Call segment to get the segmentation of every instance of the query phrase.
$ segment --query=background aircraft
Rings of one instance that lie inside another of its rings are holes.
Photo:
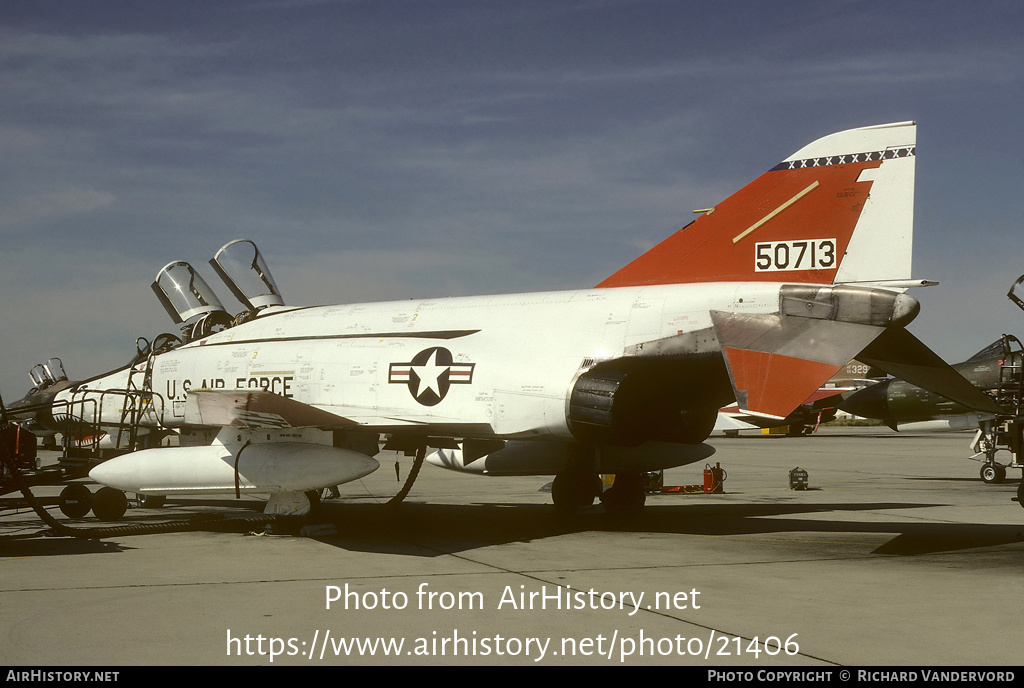
[[[112,372],[35,395],[36,411],[19,413],[51,428],[67,422],[101,427],[118,438],[128,429],[131,451],[91,470],[94,480],[114,488],[148,495],[270,493],[268,513],[300,514],[310,509],[305,492],[357,479],[377,468],[378,446],[416,454],[416,470],[430,450],[446,468],[489,474],[555,474],[552,497],[559,509],[576,510],[599,496],[610,511],[629,511],[643,506],[643,472],[704,460],[715,451],[705,443],[720,408],[734,400],[744,413],[782,420],[854,357],[972,406],[998,408],[904,329],[920,306],[902,291],[925,282],[912,280],[910,271],[916,126],[908,122],[838,132],[807,145],[591,290],[287,308],[256,245],[241,239],[223,246],[211,263],[247,310],[232,318],[193,266],[178,260],[160,270],[153,289],[184,334],[143,342],[131,363]],[[179,447],[147,448],[169,432],[177,435]],[[615,486],[601,494],[598,473],[616,473]]]
[[[998,483],[1004,481],[1007,467],[1022,468],[1019,458],[1022,450],[1020,422],[1024,380],[1021,369],[1024,362],[1024,347],[1016,336],[1003,335],[1000,339],[980,351],[966,361],[952,366],[1000,407],[998,411],[982,410],[956,402],[928,390],[899,379],[886,380],[849,396],[840,406],[841,410],[863,417],[881,420],[894,430],[978,430],[971,445],[976,453],[972,458],[979,458],[984,462],[979,472],[986,483]],[[1024,275],[1010,287],[1007,297],[1024,310],[1024,301],[1015,292],[1024,281]],[[1010,459],[1000,463],[997,458],[1008,455]]]

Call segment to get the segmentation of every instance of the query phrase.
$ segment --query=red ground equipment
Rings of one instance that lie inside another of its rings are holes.
[[[720,493],[724,491],[722,486],[727,477],[726,471],[721,467],[719,462],[713,468],[707,463],[704,472],[704,486],[703,491],[706,493]]]

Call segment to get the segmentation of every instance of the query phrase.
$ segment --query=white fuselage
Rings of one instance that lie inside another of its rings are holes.
[[[709,283],[400,301],[302,308],[267,308],[255,320],[151,358],[154,405],[150,420],[169,429],[186,425],[185,401],[189,390],[264,390],[367,424],[463,423],[489,426],[494,437],[543,439],[571,439],[566,417],[567,394],[580,371],[595,361],[621,356],[628,346],[712,327],[711,310],[762,313],[778,311],[780,283]],[[89,382],[92,389],[123,387],[127,371]],[[450,362],[441,354],[416,365],[416,358],[437,346],[451,352]],[[447,372],[448,385],[438,377]]]

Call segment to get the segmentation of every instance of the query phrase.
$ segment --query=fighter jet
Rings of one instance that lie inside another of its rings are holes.
[[[927,348],[904,329],[920,308],[905,289],[927,283],[911,277],[912,216],[916,141],[916,123],[904,122],[838,132],[808,144],[597,285],[583,290],[308,307],[286,306],[259,251],[247,239],[228,243],[211,262],[247,310],[233,318],[191,264],[174,260],[159,272],[153,288],[184,334],[142,346],[129,366],[65,387],[47,400],[54,412],[37,414],[40,422],[57,415],[110,428],[129,426],[178,435],[178,447],[140,448],[92,469],[92,479],[120,490],[149,495],[270,493],[267,513],[300,514],[309,510],[306,492],[356,479],[376,469],[378,448],[401,450],[453,470],[484,474],[555,475],[551,497],[559,510],[576,511],[600,497],[608,511],[632,511],[644,505],[642,473],[708,459],[715,450],[705,443],[720,408],[735,401],[742,412],[782,420],[856,356],[969,404],[981,393],[942,362],[914,363]],[[616,474],[615,486],[601,494],[599,473]]]
[[[894,430],[966,430],[978,428],[981,423],[993,419],[997,413],[980,412],[922,388],[898,379],[889,378],[855,392],[841,402],[839,409],[857,416],[879,420]],[[1021,343],[1016,337],[1005,335],[998,340],[961,363],[951,366],[974,385],[995,400],[1009,401],[1004,393],[1020,386]]]

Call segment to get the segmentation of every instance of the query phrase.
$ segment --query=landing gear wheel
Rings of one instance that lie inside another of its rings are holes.
[[[644,490],[643,476],[639,474],[616,474],[613,486],[602,494],[601,499],[607,512],[615,515],[632,514],[640,512],[646,504],[646,494]]]
[[[579,471],[569,471],[557,474],[552,485],[552,497],[556,510],[565,514],[577,512],[592,505],[595,499],[601,491],[601,483],[596,474]]]
[[[123,516],[127,509],[128,503],[126,495],[119,490],[109,487],[103,487],[95,493],[93,503],[93,513],[100,521],[117,521]]]
[[[1004,467],[994,464],[984,464],[980,471],[980,478],[987,484],[997,484],[1002,483],[1005,479],[1006,473]]]
[[[70,518],[81,518],[85,516],[93,506],[93,496],[90,490],[84,485],[80,483],[74,483],[66,486],[60,494],[58,503],[60,511]]]

